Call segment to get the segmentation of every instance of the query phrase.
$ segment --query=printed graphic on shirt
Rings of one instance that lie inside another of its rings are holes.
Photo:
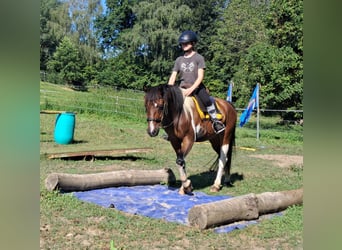
[[[181,64],[181,70],[184,72],[191,72],[193,71],[195,66],[193,62],[185,62]]]

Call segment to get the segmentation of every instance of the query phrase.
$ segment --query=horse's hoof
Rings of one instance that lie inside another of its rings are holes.
[[[193,188],[191,184],[190,186],[189,186],[185,188],[184,189],[185,194],[192,194]]]
[[[219,192],[221,188],[222,187],[218,187],[214,185],[212,187],[211,185],[210,192]]]
[[[179,194],[183,195],[186,194],[192,194],[193,188],[193,187],[190,180],[185,180],[187,181],[183,182],[182,186],[179,191]]]

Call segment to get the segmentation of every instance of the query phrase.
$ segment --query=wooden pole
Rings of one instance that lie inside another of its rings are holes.
[[[300,189],[276,192],[267,192],[255,195],[253,193],[224,200],[200,205],[196,205],[189,210],[188,217],[189,224],[200,229],[204,229],[215,226],[223,225],[242,220],[250,220],[259,218],[259,215],[264,214],[281,211],[292,205],[298,205],[303,203],[303,188]]]
[[[292,205],[301,205],[303,202],[303,188],[299,189],[286,191],[272,192],[268,192],[262,193],[257,195],[258,202],[258,206],[259,214],[265,214],[284,210],[288,207]]]
[[[144,185],[150,185],[164,183],[171,183],[175,182],[175,176],[171,169],[167,168],[157,170],[127,170],[107,172],[98,173],[90,174],[75,174],[57,173],[53,173],[48,175],[45,181],[45,186],[48,191],[58,190],[69,191],[82,191],[102,188],[111,187],[125,186]]]
[[[258,87],[257,94],[257,140],[259,140],[260,130],[260,108],[259,97],[260,85],[261,84],[257,83]]]
[[[246,195],[209,203],[198,205],[193,206],[189,211],[188,216],[188,220],[191,226],[194,226],[198,228],[203,229],[217,225],[228,224],[240,220],[249,220],[258,218],[257,199],[253,193]]]

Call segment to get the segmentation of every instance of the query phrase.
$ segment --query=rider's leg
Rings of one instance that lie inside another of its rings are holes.
[[[201,100],[205,106],[209,114],[213,124],[213,128],[215,132],[215,133],[219,133],[225,130],[225,126],[224,125],[221,121],[217,119],[217,114],[215,106],[212,102],[209,95],[204,86],[202,83],[196,92],[197,95]]]

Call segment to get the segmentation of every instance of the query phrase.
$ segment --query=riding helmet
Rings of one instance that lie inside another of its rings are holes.
[[[178,40],[179,44],[191,42],[197,42],[198,40],[196,33],[192,31],[188,30],[186,31],[184,31],[180,36]]]

